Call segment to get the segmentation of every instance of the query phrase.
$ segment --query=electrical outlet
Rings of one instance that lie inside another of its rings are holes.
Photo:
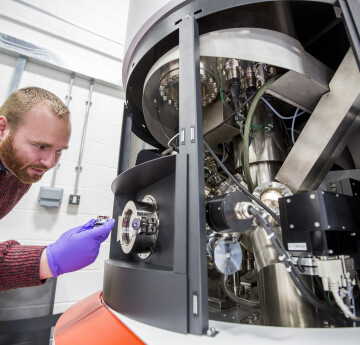
[[[79,205],[80,201],[80,195],[71,194],[69,198],[69,204],[75,205]]]

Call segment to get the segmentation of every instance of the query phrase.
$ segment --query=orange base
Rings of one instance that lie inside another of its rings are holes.
[[[145,344],[133,333],[105,307],[102,301],[102,292],[100,291],[84,299],[68,309],[59,319],[55,327],[54,337],[56,345],[70,345],[77,344],[96,345],[100,344],[113,345],[123,344],[132,345],[138,345]]]

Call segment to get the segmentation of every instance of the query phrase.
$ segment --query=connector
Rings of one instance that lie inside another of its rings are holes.
[[[253,204],[249,202],[238,202],[237,204],[236,202],[234,209],[235,215],[237,219],[250,219],[254,216],[249,213],[249,209],[254,206],[253,205]]]
[[[331,286],[346,287],[346,272],[344,272],[342,263],[340,259],[333,260],[318,260],[318,267],[319,277],[321,277],[324,290],[329,292]]]

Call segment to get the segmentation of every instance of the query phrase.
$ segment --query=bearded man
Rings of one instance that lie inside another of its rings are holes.
[[[70,112],[66,105],[56,96],[48,91],[37,87],[28,87],[13,92],[0,108],[0,219],[7,215],[30,188],[32,183],[39,181],[45,172],[55,166],[61,157],[62,151],[67,149],[71,132]],[[11,240],[0,243],[0,291],[29,286],[41,285],[50,277],[56,277],[62,274],[80,269],[94,262],[99,252],[100,245],[108,236],[115,222],[112,218],[100,227],[95,227],[95,220],[91,219],[87,224],[76,227],[67,231],[55,242],[47,246],[22,246],[17,241]]]

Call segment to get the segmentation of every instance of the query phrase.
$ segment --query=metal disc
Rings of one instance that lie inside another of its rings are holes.
[[[216,245],[214,251],[214,257],[215,265],[218,271],[224,274],[229,275],[233,274],[239,270],[241,265],[242,259],[242,251],[239,243],[226,240],[220,240]]]

